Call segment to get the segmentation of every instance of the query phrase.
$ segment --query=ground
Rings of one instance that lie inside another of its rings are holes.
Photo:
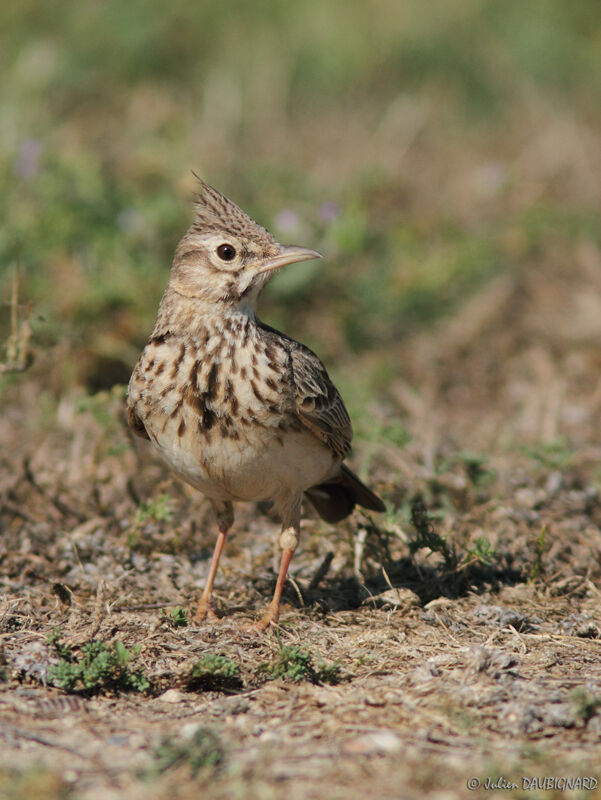
[[[398,0],[230,3],[32,0],[12,5],[0,29],[0,358],[0,797],[89,800],[155,798],[420,798],[601,796],[601,663],[601,213],[601,17],[598,0],[480,3],[473,0]],[[325,524],[307,507],[277,630],[262,636],[246,630],[264,612],[273,590],[278,523],[267,506],[239,505],[215,587],[220,622],[194,625],[193,616],[217,532],[206,500],[174,479],[125,424],[124,387],[152,326],[175,246],[190,222],[194,172],[225,193],[285,243],[315,247],[325,258],[282,269],[260,298],[261,317],[318,352],[348,405],[355,430],[351,467],[387,501],[386,514],[356,514],[336,527]]]
[[[490,286],[437,328],[402,345],[403,376],[391,385],[386,406],[400,416],[412,440],[394,444],[386,436],[358,444],[354,464],[386,498],[391,510],[383,517],[358,513],[340,526],[328,526],[306,509],[301,546],[294,559],[279,628],[267,636],[246,630],[268,602],[274,583],[273,548],[278,528],[268,509],[241,505],[216,587],[221,621],[195,626],[191,615],[207,569],[215,528],[205,500],[170,477],[143,442],[134,441],[123,424],[122,388],[99,394],[87,405],[77,393],[65,399],[43,438],[34,424],[36,366],[12,385],[10,407],[2,420],[3,601],[2,606],[2,782],[7,797],[38,791],[40,797],[192,797],[202,785],[204,797],[431,797],[474,797],[467,781],[505,781],[512,796],[563,796],[561,788],[532,791],[532,777],[591,779],[572,796],[595,796],[601,729],[600,499],[598,426],[600,397],[589,328],[566,349],[561,325],[601,273],[572,266],[569,285],[560,269]],[[104,642],[109,653],[119,641],[128,652],[110,676],[62,684],[56,664],[77,663],[89,641]],[[128,682],[131,674],[145,679],[134,688]],[[530,334],[544,320],[545,334]]]

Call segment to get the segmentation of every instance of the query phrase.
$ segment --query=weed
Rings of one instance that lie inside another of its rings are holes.
[[[328,665],[321,661],[318,669],[314,668],[312,655],[304,649],[295,645],[282,645],[278,653],[272,661],[260,664],[257,671],[261,674],[265,674],[274,679],[279,678],[299,683],[306,680],[315,683],[323,683],[334,684],[340,682],[341,678],[340,668],[336,663]]]
[[[108,389],[103,389],[91,394],[87,394],[78,398],[75,406],[76,414],[90,415],[102,429],[103,435],[100,445],[106,456],[117,456],[129,449],[129,443],[125,435],[122,421],[120,417],[125,398],[126,387],[117,384]]]
[[[30,349],[30,341],[32,334],[32,330],[30,322],[31,304],[21,308],[18,301],[19,287],[19,273],[18,266],[14,266],[10,307],[11,311],[10,318],[10,334],[5,346],[6,352],[6,361],[0,364],[0,374],[11,372],[21,372],[28,368],[33,361],[33,355]]]
[[[601,705],[601,697],[592,695],[588,691],[582,687],[578,687],[570,693],[570,698],[574,706],[576,716],[586,724],[592,717],[596,715]]]
[[[282,678],[298,682],[305,680],[310,680],[312,675],[312,657],[307,651],[297,646],[282,646],[277,656],[271,663],[266,671],[274,678]]]
[[[174,607],[175,608],[170,609],[166,616],[169,622],[174,628],[181,627],[186,627],[188,624],[188,622],[185,609],[178,606]]]
[[[385,441],[393,444],[400,449],[404,448],[411,440],[411,435],[405,426],[400,420],[392,419],[385,423],[376,417],[367,415],[362,418],[362,434],[366,440],[373,442],[378,442]]]
[[[127,533],[127,545],[130,550],[137,550],[140,543],[140,539],[139,530],[136,528],[130,528]]]
[[[203,769],[214,769],[224,761],[225,754],[219,738],[210,728],[200,727],[189,739],[182,741],[177,741],[172,737],[165,737],[155,751],[156,769],[161,773],[187,765],[194,777]]]
[[[335,662],[327,664],[320,659],[318,669],[315,675],[315,682],[322,684],[336,685],[342,681],[342,674],[340,665]]]
[[[473,548],[468,548],[466,552],[469,559],[489,565],[493,564],[497,554],[496,552],[488,540],[483,537],[478,537],[475,541]]]
[[[446,568],[454,570],[457,566],[458,560],[455,548],[447,542],[446,538],[439,535],[433,528],[427,511],[422,500],[418,498],[413,503],[411,507],[411,519],[417,535],[415,539],[409,543],[409,548],[411,555],[415,555],[416,551],[422,548],[426,548],[433,552],[438,552],[443,556]]]
[[[133,550],[138,549],[142,540],[141,534],[146,525],[164,523],[168,524],[172,522],[175,514],[175,504],[173,499],[168,495],[163,493],[152,499],[141,502],[135,514],[133,523],[128,530],[127,535],[127,540],[129,548]],[[172,543],[175,537],[171,535]],[[148,537],[144,535],[144,541]]]
[[[50,666],[48,672],[49,681],[57,687],[69,692],[81,692],[89,695],[107,691],[119,692],[124,691],[144,692],[151,686],[143,671],[131,671],[127,665],[137,651],[128,651],[120,641],[115,641],[111,647],[100,641],[93,640],[85,644],[82,648],[80,657],[74,656],[70,648],[60,642],[60,629],[56,628],[47,639],[54,647],[60,658],[59,663]]]
[[[193,665],[186,682],[186,688],[191,691],[224,691],[238,688],[242,686],[239,666],[233,661],[223,656],[210,653],[203,656]]]
[[[356,387],[356,382],[348,380],[348,375],[340,381],[343,387],[343,393],[352,395],[356,406],[352,411],[352,415],[361,437],[366,444],[363,455],[363,468],[366,474],[369,472],[369,467],[380,449],[392,445],[399,449],[404,448],[411,440],[411,435],[405,426],[400,420],[392,418],[385,422],[376,415],[371,414],[366,407],[367,398],[360,398],[360,392]],[[377,383],[376,376],[370,376],[369,387],[377,391]],[[349,387],[345,392],[344,386],[348,381]]]
[[[546,537],[547,529],[546,525],[543,525],[538,537],[536,557],[530,572],[530,581],[536,580],[544,572],[543,559]]]
[[[174,515],[174,501],[168,494],[161,494],[153,499],[142,502],[137,511],[135,519],[135,525],[140,526],[147,522],[171,522]]]
[[[574,451],[568,440],[564,437],[560,437],[547,442],[542,442],[534,446],[523,445],[521,449],[526,455],[539,463],[542,467],[550,469],[558,469],[569,466],[573,459],[574,455]]]
[[[488,485],[496,479],[497,475],[495,470],[487,468],[488,458],[486,454],[465,450],[454,454],[452,461],[464,465],[467,476],[474,486],[481,487]]]
[[[60,642],[60,640],[62,633],[60,626],[55,626],[52,632],[47,635],[46,639],[49,645],[53,646],[57,654],[59,655],[61,659],[69,660],[71,657],[71,652],[69,648]]]

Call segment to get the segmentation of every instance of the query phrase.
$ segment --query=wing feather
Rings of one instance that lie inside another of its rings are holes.
[[[290,352],[291,364],[295,393],[296,412],[301,422],[329,447],[337,458],[344,459],[350,451],[353,433],[349,415],[342,399],[336,388],[330,379],[325,368],[318,357],[309,349],[295,343]]]

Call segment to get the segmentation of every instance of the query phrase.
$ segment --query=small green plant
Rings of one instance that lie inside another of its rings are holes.
[[[400,449],[405,447],[411,442],[411,435],[405,426],[399,420],[394,420],[383,426],[381,433],[381,438],[385,439],[395,445]]]
[[[55,628],[47,640],[53,645],[60,658],[59,663],[49,666],[48,679],[53,685],[66,691],[76,693],[95,694],[106,691],[129,691],[144,692],[151,686],[143,671],[132,671],[127,667],[128,663],[136,653],[135,649],[129,652],[119,640],[108,646],[102,641],[93,640],[85,644],[82,648],[80,657],[75,656],[70,648],[60,642],[60,629]]]
[[[168,495],[163,493],[154,498],[141,502],[136,511],[132,525],[128,529],[127,536],[128,546],[133,550],[138,549],[141,544],[146,538],[141,536],[145,526],[150,523],[164,523],[168,524],[172,522],[175,512],[175,504],[173,499]]]
[[[384,424],[378,417],[368,413],[364,406],[359,403],[356,414],[357,424],[365,441],[370,443],[364,456],[364,469],[368,469],[371,462],[382,445],[393,445],[400,449],[404,448],[411,440],[411,435],[401,421],[393,419]],[[352,391],[356,391],[353,386]]]
[[[71,652],[69,648],[60,642],[60,639],[62,635],[61,626],[57,626],[47,635],[46,639],[49,645],[53,646],[57,654],[62,658],[67,660],[71,658]]]
[[[567,439],[563,437],[560,437],[547,442],[542,442],[534,446],[525,445],[521,447],[522,452],[537,462],[543,467],[550,469],[558,469],[569,466],[573,459],[574,455],[574,450]]]
[[[582,687],[579,687],[570,693],[570,698],[573,704],[575,713],[578,719],[580,719],[586,724],[592,717],[596,715],[601,707],[601,697],[592,695]]]
[[[329,664],[327,664],[320,659],[318,669],[315,675],[316,683],[334,685],[340,683],[342,679],[342,672],[339,664],[334,662]]]
[[[489,565],[493,564],[497,554],[496,552],[488,540],[483,537],[478,537],[475,542],[472,548],[468,548],[466,552],[469,560],[477,561]]]
[[[106,456],[118,456],[127,451],[130,445],[124,433],[123,423],[120,418],[120,412],[124,403],[126,391],[126,386],[117,384],[108,389],[101,389],[93,393],[84,395],[78,398],[75,405],[76,413],[91,416],[103,430],[102,449]]]
[[[438,552],[443,556],[446,568],[454,570],[457,566],[458,560],[455,548],[447,542],[446,538],[439,535],[433,528],[427,511],[422,500],[418,498],[413,503],[411,507],[411,519],[416,532],[416,537],[413,541],[409,542],[409,550],[413,556],[420,548],[426,548],[433,552]]]
[[[186,765],[194,777],[203,769],[216,769],[224,760],[225,754],[219,738],[215,732],[205,727],[200,727],[188,740],[178,741],[171,737],[165,737],[155,751],[156,769],[161,773]]]
[[[171,522],[174,515],[174,501],[168,494],[159,494],[156,498],[142,502],[137,511],[135,519],[135,525],[140,526],[147,522]]]
[[[547,529],[546,525],[543,525],[539,534],[537,542],[536,557],[530,572],[530,581],[536,580],[544,571],[543,560],[545,545]]]
[[[186,688],[191,691],[221,691],[239,688],[242,684],[239,666],[232,660],[220,655],[209,653],[201,657],[192,667],[186,681]]]
[[[282,678],[298,682],[305,680],[310,680],[312,675],[312,658],[309,652],[295,645],[288,646],[284,645],[280,649],[279,653],[269,667],[268,671],[274,678]]]
[[[304,681],[309,681],[313,683],[325,683],[334,684],[340,682],[341,678],[340,667],[336,664],[327,665],[321,661],[319,668],[315,669],[312,656],[308,651],[296,645],[282,645],[272,661],[260,664],[257,671],[261,674],[265,674],[274,679],[280,678],[298,683]]]
[[[183,608],[177,606],[169,610],[168,614],[166,615],[170,623],[174,627],[186,627],[188,623],[186,612]]]
[[[31,310],[31,302],[24,307],[19,304],[19,270],[18,264],[14,266],[10,307],[11,311],[10,320],[10,334],[5,345],[6,360],[0,363],[0,374],[12,372],[21,372],[27,369],[33,362],[33,356],[30,346],[30,342],[32,335],[32,330],[30,322]]]
[[[452,461],[463,465],[465,469],[467,476],[473,485],[478,487],[482,487],[491,483],[495,480],[497,475],[496,471],[487,467],[489,457],[485,454],[467,450],[463,450],[454,454]]]

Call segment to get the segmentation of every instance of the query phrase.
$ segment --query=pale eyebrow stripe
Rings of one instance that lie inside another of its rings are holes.
[[[178,259],[184,260],[201,255],[203,252],[202,248],[198,247],[194,247],[188,249],[183,252],[178,254]]]

